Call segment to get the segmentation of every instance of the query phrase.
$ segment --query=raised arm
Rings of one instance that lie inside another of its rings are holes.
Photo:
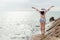
[[[37,9],[38,8],[33,7],[31,7],[37,11],[41,11]]]
[[[50,7],[45,11],[47,12],[52,8],[55,6],[52,6]]]

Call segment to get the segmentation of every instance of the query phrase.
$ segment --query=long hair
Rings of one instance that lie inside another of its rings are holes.
[[[45,10],[45,8],[41,8],[40,14],[41,13],[43,16],[45,13],[46,8]]]

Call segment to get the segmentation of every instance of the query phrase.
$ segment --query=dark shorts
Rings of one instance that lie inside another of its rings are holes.
[[[40,22],[46,22],[46,19],[44,18],[40,18]]]

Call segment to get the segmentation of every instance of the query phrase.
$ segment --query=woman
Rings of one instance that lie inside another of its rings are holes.
[[[55,6],[52,6],[50,7],[46,10],[47,9],[43,8],[40,10],[36,9],[38,8],[32,7],[32,8],[39,12],[41,15],[40,22],[41,30],[41,34],[44,35],[45,35],[45,26],[46,20],[45,16],[46,12],[47,12],[52,8]]]

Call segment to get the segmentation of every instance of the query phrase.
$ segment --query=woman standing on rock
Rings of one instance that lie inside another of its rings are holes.
[[[50,9],[54,7],[55,6],[52,6],[50,7],[46,10],[47,9],[43,8],[40,10],[36,9],[38,8],[32,7],[32,8],[39,12],[41,16],[40,19],[40,20],[41,32],[42,35],[45,35],[45,27],[46,19],[45,15]]]

